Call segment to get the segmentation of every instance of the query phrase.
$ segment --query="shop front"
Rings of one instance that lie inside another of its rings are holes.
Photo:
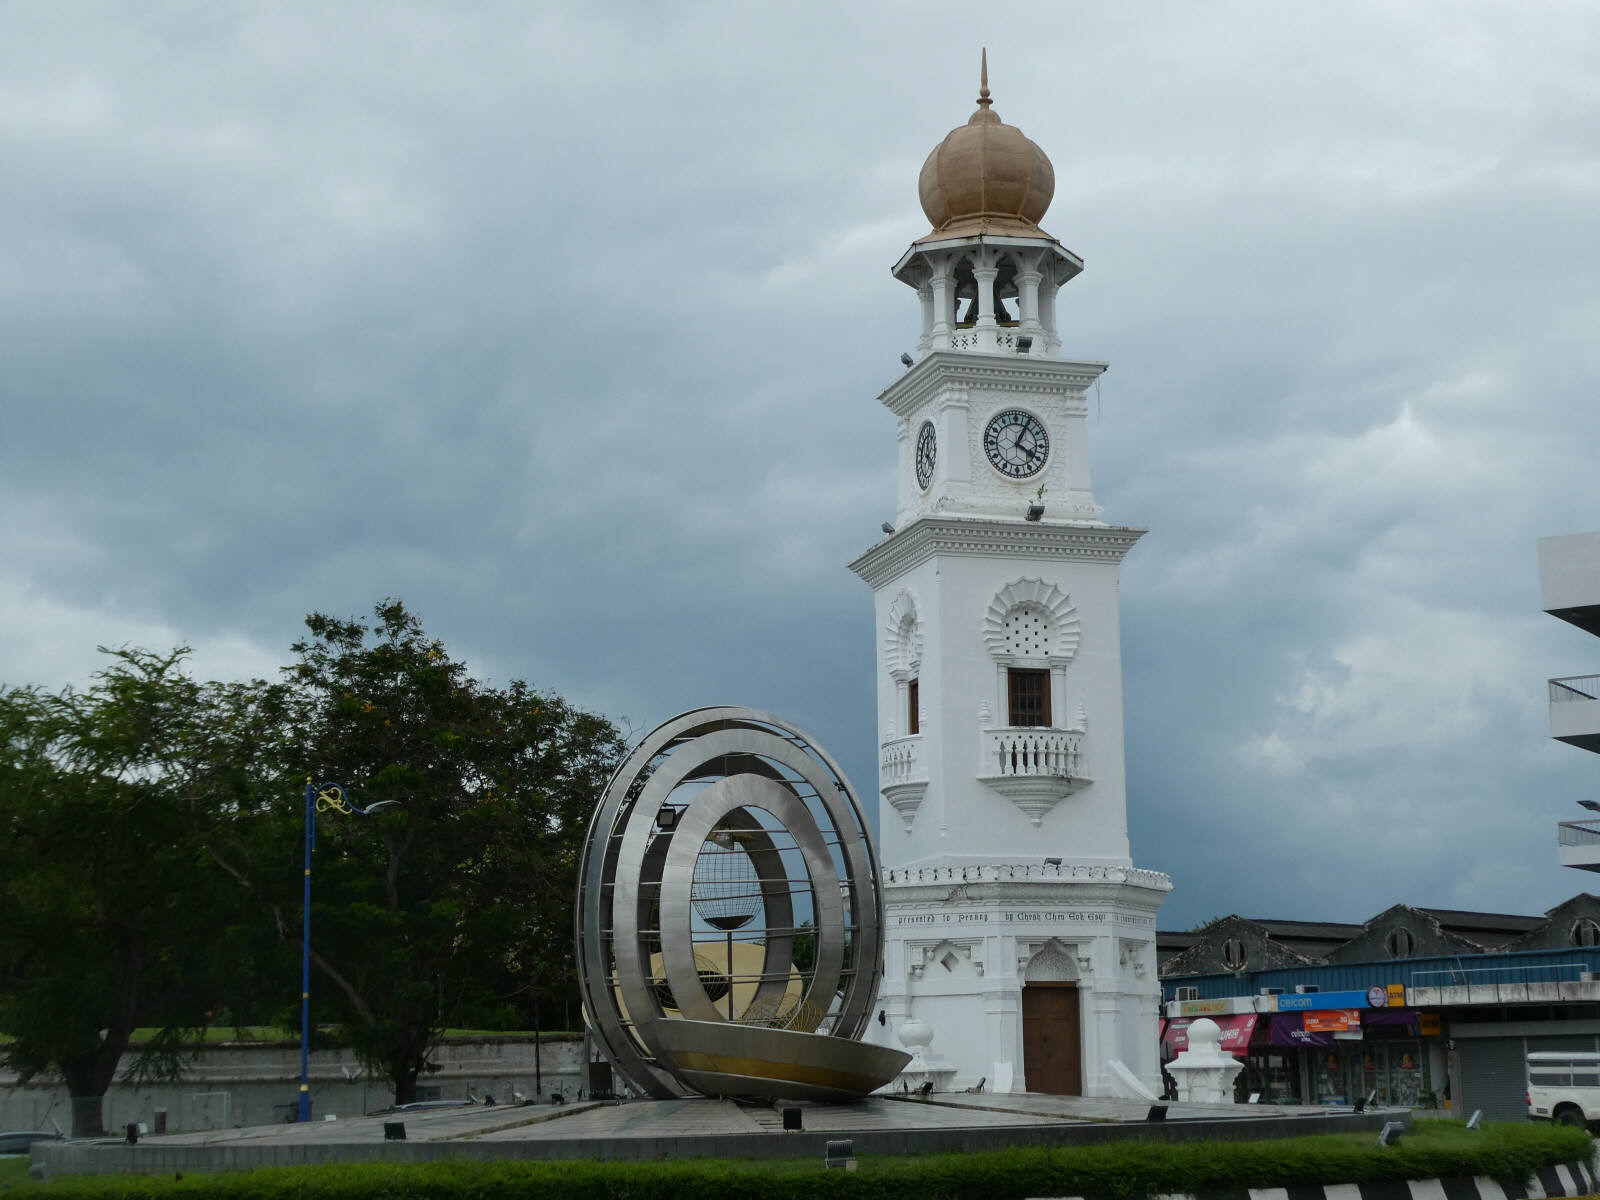
[[[1308,1103],[1351,1105],[1369,1100],[1376,1105],[1414,1107],[1423,1102],[1424,1093],[1433,1091],[1428,1055],[1424,1052],[1418,1012],[1407,1009],[1351,1009],[1312,1010],[1271,1015],[1266,1039],[1276,1048],[1298,1051],[1303,1094]]]
[[[1237,1102],[1349,1105],[1359,1102],[1398,1107],[1435,1107],[1445,1079],[1440,1016],[1402,1006],[1403,993],[1375,987],[1366,991],[1314,992],[1174,1003],[1161,1027],[1161,1057],[1164,1064],[1188,1047],[1188,1031],[1193,1021],[1204,1015],[1219,1025],[1221,1046],[1245,1065],[1235,1084]]]

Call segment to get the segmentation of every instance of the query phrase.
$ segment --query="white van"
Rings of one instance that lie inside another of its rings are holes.
[[[1527,1055],[1527,1102],[1529,1119],[1580,1127],[1600,1125],[1600,1052],[1535,1052]]]

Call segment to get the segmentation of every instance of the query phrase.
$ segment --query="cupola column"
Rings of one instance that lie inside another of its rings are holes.
[[[1045,348],[1047,353],[1053,356],[1059,352],[1062,343],[1056,324],[1056,296],[1059,285],[1051,279],[1038,294],[1040,313],[1040,323],[1044,333]]]
[[[935,320],[934,293],[930,283],[925,280],[916,287],[921,309],[921,333],[917,347],[920,353],[925,353],[931,348],[933,329]]]
[[[998,349],[994,286],[999,271],[991,254],[980,251],[973,266],[972,271],[976,284],[977,314],[975,325],[979,350],[992,351]]]
[[[1016,277],[1019,309],[1019,329],[1022,334],[1038,337],[1042,332],[1039,317],[1039,285],[1043,277],[1038,268],[1038,254],[1019,255],[1019,269]]]
[[[949,349],[954,305],[954,282],[948,257],[942,256],[932,262],[932,276],[930,282],[933,310],[933,319],[930,331],[930,342],[933,349]]]

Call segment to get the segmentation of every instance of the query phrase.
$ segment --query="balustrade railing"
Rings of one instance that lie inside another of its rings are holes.
[[[1556,703],[1600,699],[1600,676],[1592,676],[1571,677],[1549,680],[1549,699],[1551,703]]]
[[[1558,823],[1558,844],[1565,846],[1580,846],[1600,844],[1600,821],[1592,820],[1578,820]]]
[[[950,340],[950,348],[956,350],[977,350],[982,348],[979,330],[972,327],[959,327],[951,331]],[[1015,327],[997,327],[994,331],[995,340],[993,344],[996,349],[1013,350],[1016,345],[1017,331]]]
[[[1083,735],[1075,731],[1038,728],[1007,728],[989,731],[985,773],[1003,776],[1028,776],[1067,779],[1088,777],[1082,746]]]
[[[922,736],[918,734],[900,737],[884,743],[881,748],[880,773],[880,783],[885,787],[903,783],[926,781],[928,777],[922,749]]]

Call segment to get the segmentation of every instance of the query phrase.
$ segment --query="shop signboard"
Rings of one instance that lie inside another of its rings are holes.
[[[1439,1013],[1425,1013],[1418,1013],[1418,1028],[1421,1036],[1442,1036],[1442,1019]]]
[[[1220,1030],[1219,1045],[1221,1049],[1236,1056],[1245,1054],[1258,1018],[1253,1014],[1234,1014],[1212,1018]],[[1188,1018],[1176,1018],[1168,1022],[1161,1039],[1177,1053],[1188,1049],[1188,1029],[1193,1020]]]
[[[1387,1001],[1389,1007],[1406,1007],[1406,992],[1405,985],[1392,983],[1387,986]]]
[[[1306,1012],[1303,1017],[1303,1029],[1309,1033],[1343,1033],[1360,1028],[1361,1015],[1358,1009],[1337,1009],[1333,1010],[1319,1010]]]
[[[1221,999],[1180,1001],[1180,1016],[1185,1017],[1210,1016],[1226,1014],[1230,1012],[1230,999]]]
[[[1300,994],[1282,994],[1277,997],[1279,1012],[1300,1012],[1329,1009],[1377,1007],[1371,1004],[1367,990],[1351,990]]]

